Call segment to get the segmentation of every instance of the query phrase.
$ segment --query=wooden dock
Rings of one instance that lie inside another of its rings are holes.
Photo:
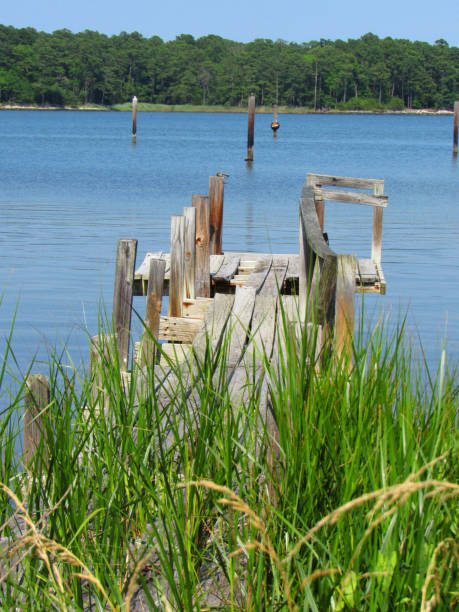
[[[131,369],[149,366],[157,379],[158,404],[166,409],[180,376],[180,384],[186,387],[190,410],[199,411],[199,404],[192,391],[192,380],[198,373],[200,360],[221,350],[222,337],[227,339],[224,354],[228,391],[231,402],[244,402],[249,370],[251,384],[259,387],[261,416],[269,430],[274,426],[269,411],[269,383],[263,376],[263,362],[277,363],[285,348],[287,332],[295,341],[301,333],[314,334],[317,358],[312,367],[320,367],[320,354],[326,340],[338,357],[352,342],[354,331],[354,308],[355,292],[385,294],[386,284],[381,264],[382,214],[388,202],[382,180],[308,174],[299,199],[299,253],[282,254],[222,252],[222,231],[224,176],[209,177],[209,196],[192,196],[193,206],[183,208],[183,214],[171,217],[171,252],[148,252],[136,270],[137,240],[120,240],[118,244],[113,303],[113,324],[120,367],[128,389]],[[374,211],[371,257],[359,260],[353,255],[336,253],[329,247],[324,228],[324,208],[327,201],[372,206]],[[145,331],[130,355],[132,303],[134,294],[146,296]],[[92,367],[97,371],[97,361],[107,355],[109,340],[98,336],[92,339],[91,354]],[[27,452],[29,456],[38,442],[33,440],[39,428],[26,428]],[[39,394],[33,394],[34,377],[29,383],[32,404],[40,404]],[[162,314],[163,296],[169,295],[168,315]],[[100,405],[105,401],[97,395],[98,383],[94,380],[94,401]],[[142,394],[141,377],[136,376],[137,393]]]

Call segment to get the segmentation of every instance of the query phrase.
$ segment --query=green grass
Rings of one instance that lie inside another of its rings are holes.
[[[342,361],[324,357],[320,369],[314,366],[315,337],[287,338],[285,349],[277,364],[265,358],[263,370],[271,389],[270,397],[279,432],[273,441],[259,417],[261,395],[248,369],[244,403],[234,406],[229,395],[224,362],[229,339],[224,334],[214,354],[209,347],[190,368],[175,366],[175,384],[158,388],[152,369],[134,370],[128,392],[119,371],[116,347],[103,353],[97,369],[82,371],[64,362],[65,351],[51,353],[49,361],[50,403],[46,410],[47,461],[41,446],[26,472],[14,452],[16,416],[22,412],[22,388],[12,397],[1,417],[2,494],[0,504],[4,561],[0,581],[0,609],[43,610],[131,610],[142,599],[146,609],[187,610],[453,610],[458,603],[458,377],[449,370],[443,355],[437,373],[427,372],[405,340],[403,326],[391,334],[379,323],[369,337],[359,329],[351,355],[344,355]],[[5,355],[1,374],[14,365],[14,355]],[[191,393],[197,410],[189,410]],[[108,332],[101,324],[100,337]]]

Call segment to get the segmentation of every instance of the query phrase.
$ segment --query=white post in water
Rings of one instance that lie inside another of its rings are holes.
[[[136,129],[137,109],[137,98],[135,95],[132,100],[132,142],[136,144]]]

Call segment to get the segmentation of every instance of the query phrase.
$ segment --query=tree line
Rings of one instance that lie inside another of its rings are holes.
[[[185,33],[166,43],[156,35],[148,39],[137,32],[109,36],[90,30],[77,33],[64,29],[48,33],[32,29],[0,25],[0,103],[77,106],[84,104],[112,105],[128,101],[134,94],[144,103],[243,106],[251,92],[256,94],[257,104],[299,106],[315,109],[357,109],[452,108],[455,100],[459,98],[459,49],[440,39],[433,44],[402,39],[381,38],[371,33],[348,41],[323,39],[300,43],[263,39],[242,43],[211,35],[197,38]]]

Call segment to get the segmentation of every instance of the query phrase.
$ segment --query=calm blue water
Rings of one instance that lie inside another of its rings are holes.
[[[368,296],[365,303],[371,314],[383,307],[392,312],[394,321],[409,308],[410,329],[420,336],[430,361],[435,362],[446,337],[448,354],[456,361],[459,354],[459,168],[452,156],[452,117],[297,115],[281,116],[277,140],[272,139],[269,115],[257,115],[255,129],[255,160],[251,169],[245,164],[247,119],[245,115],[221,114],[140,113],[136,147],[130,143],[130,113],[1,111],[0,116],[0,293],[6,291],[0,309],[0,337],[7,335],[17,306],[14,346],[20,367],[25,368],[36,351],[43,360],[46,343],[67,342],[73,360],[88,359],[86,327],[92,335],[97,332],[97,305],[100,297],[111,310],[116,243],[119,238],[138,238],[138,263],[148,250],[169,250],[170,216],[191,203],[191,193],[207,193],[208,176],[220,170],[230,174],[225,194],[223,243],[225,250],[298,252],[298,199],[307,172],[377,178],[383,178],[390,204],[384,213],[383,265],[388,287],[386,297]],[[370,207],[330,203],[326,209],[326,227],[333,250],[370,257],[372,212]],[[142,298],[135,298],[135,306],[143,314],[144,307]],[[35,372],[47,367],[35,365]]]

